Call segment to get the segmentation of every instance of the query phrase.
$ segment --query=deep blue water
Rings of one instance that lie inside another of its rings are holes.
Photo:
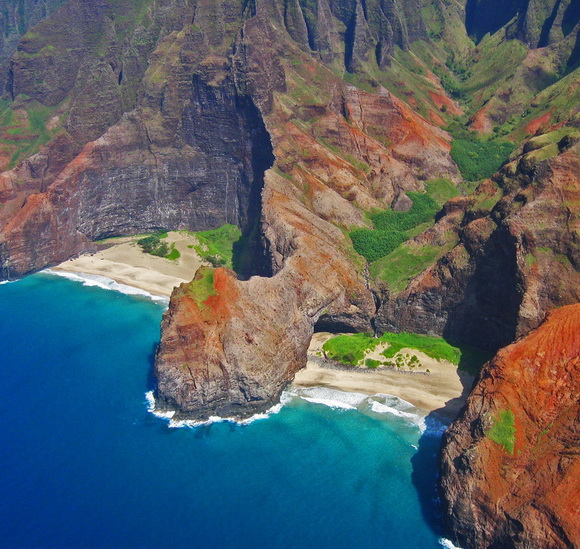
[[[415,451],[421,434],[415,425],[387,414],[367,414],[354,410],[339,410],[295,398],[276,415],[244,426],[221,423],[203,427],[173,429],[147,411],[145,392],[152,388],[151,365],[163,308],[153,302],[43,274],[0,286],[0,543],[2,547],[59,548],[200,548],[204,547],[429,548],[440,547],[437,534],[427,525],[419,501],[417,486],[429,493],[438,438],[432,440],[424,458]]]

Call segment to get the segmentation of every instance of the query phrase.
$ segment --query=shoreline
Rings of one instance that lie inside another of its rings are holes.
[[[322,387],[342,391],[360,393],[370,396],[378,394],[389,394],[405,400],[426,413],[436,412],[445,418],[454,419],[465,402],[474,381],[475,377],[458,369],[456,365],[446,361],[437,361],[415,351],[428,366],[430,370],[429,374],[406,372],[378,368],[373,370],[354,367],[326,367],[320,365],[320,360],[315,353],[320,350],[324,341],[334,334],[322,333],[315,333],[311,343],[306,367],[298,371],[292,385],[299,388]]]
[[[142,251],[136,243],[137,238],[123,239],[118,243],[89,255],[84,255],[71,259],[51,268],[50,271],[59,272],[101,276],[112,280],[119,284],[139,289],[149,294],[156,296],[170,297],[174,288],[185,282],[190,282],[193,278],[202,261],[190,246],[198,243],[194,236],[176,232],[170,232],[166,240],[168,244],[174,244],[181,255],[177,260],[170,260],[148,254]]]
[[[405,400],[427,414],[435,411],[445,418],[454,419],[463,405],[474,380],[474,376],[458,370],[457,366],[445,361],[439,362],[416,351],[411,351],[420,357],[422,365],[430,370],[429,374],[399,371],[383,368],[371,369],[352,367],[338,367],[322,365],[319,356],[323,344],[333,333],[315,333],[310,344],[306,367],[298,371],[291,385],[297,388],[321,387],[351,393],[361,393],[366,395],[387,394]],[[174,232],[169,234],[168,242],[174,244],[182,256],[177,260],[173,261],[143,253],[134,239],[122,241],[98,252],[72,259],[50,269],[56,275],[66,276],[70,274],[77,277],[82,284],[95,285],[133,295],[148,295],[167,304],[174,287],[191,280],[202,262],[193,249],[188,246],[195,242],[195,237]]]

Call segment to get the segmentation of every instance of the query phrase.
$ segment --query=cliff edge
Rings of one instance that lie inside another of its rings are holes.
[[[441,458],[441,477],[440,486],[446,521],[455,541],[465,548],[498,547],[568,548],[577,546],[580,541],[580,512],[578,506],[580,494],[580,405],[578,400],[580,385],[580,303],[554,310],[540,327],[515,343],[503,349],[484,368],[461,414],[444,436]]]

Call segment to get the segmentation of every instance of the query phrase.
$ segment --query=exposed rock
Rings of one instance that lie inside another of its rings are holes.
[[[155,370],[158,381],[157,404],[160,409],[176,410],[179,416],[206,420],[210,415],[245,417],[264,411],[278,402],[280,393],[306,361],[306,354],[314,325],[324,310],[337,302],[340,310],[345,310],[345,298],[351,305],[351,315],[367,322],[359,328],[371,329],[368,320],[376,310],[372,296],[364,290],[362,277],[353,271],[341,247],[345,246],[344,237],[337,228],[311,214],[289,194],[285,179],[269,170],[266,179],[262,228],[275,258],[283,259],[283,266],[272,278],[254,277],[244,282],[237,281],[232,272],[223,269],[198,271],[194,281],[175,290],[163,322],[161,343],[157,354]],[[201,301],[199,287],[206,283],[206,298]]]
[[[24,0],[21,2],[5,2],[0,17],[0,94],[2,96],[9,81],[8,62],[11,56],[18,46],[20,38],[26,31],[58,8],[65,0]]]
[[[404,330],[413,332],[443,334],[452,339],[495,350],[539,325],[549,309],[580,301],[580,263],[578,235],[580,223],[578,175],[580,168],[578,143],[553,158],[542,160],[532,152],[525,153],[501,170],[496,178],[500,188],[490,181],[483,183],[472,197],[454,199],[447,203],[436,226],[415,239],[417,246],[432,245],[438,237],[455,232],[459,240],[458,245],[410,281],[406,289],[384,300],[378,313],[376,324],[379,331]]]
[[[444,435],[441,459],[441,493],[447,524],[454,540],[465,548],[503,547],[568,548],[580,544],[580,515],[578,509],[580,458],[578,443],[580,436],[580,338],[580,305],[576,304],[552,311],[545,322],[529,335],[502,350],[484,368],[461,414]],[[493,430],[493,424],[504,422],[504,434],[499,436]]]

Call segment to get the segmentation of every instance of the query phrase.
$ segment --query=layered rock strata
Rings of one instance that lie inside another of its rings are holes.
[[[417,77],[441,115],[431,111],[430,122],[411,107],[420,107],[413,96],[398,97],[375,81],[358,76],[388,66],[396,45],[404,50],[426,35],[426,18],[415,2],[311,2],[257,0],[243,5],[234,0],[177,2],[170,0],[137,3],[71,0],[25,35],[11,61],[9,93],[14,124],[0,141],[0,161],[6,169],[0,176],[0,263],[4,279],[22,276],[94,248],[94,239],[163,228],[201,230],[232,222],[243,228],[254,267],[244,274],[271,274],[241,282],[231,271],[217,270],[176,291],[166,320],[156,366],[159,404],[196,418],[212,413],[245,415],[268,408],[304,360],[305,347],[315,326],[350,331],[399,329],[442,334],[496,349],[537,324],[547,309],[577,300],[576,191],[573,182],[578,160],[573,143],[558,143],[557,157],[534,162],[527,153],[471,196],[448,202],[435,226],[414,239],[408,246],[436,246],[441,253],[400,292],[370,278],[365,264],[343,231],[370,225],[364,211],[410,206],[406,191],[422,191],[430,178],[462,179],[450,155],[451,137],[442,129],[444,110],[462,111],[442,90],[438,78],[410,53],[405,59],[426,76]],[[13,166],[22,141],[38,152]],[[359,73],[348,77],[361,84],[356,88],[345,80],[345,70]],[[538,211],[550,213],[544,224],[535,222]],[[566,224],[566,232],[556,234],[556,224]]]
[[[578,508],[580,468],[580,338],[580,305],[576,304],[552,311],[541,326],[522,339],[500,351],[492,361],[485,366],[463,410],[444,436],[441,458],[441,495],[447,523],[454,540],[465,548],[501,547],[570,548],[580,544],[580,514]]]

